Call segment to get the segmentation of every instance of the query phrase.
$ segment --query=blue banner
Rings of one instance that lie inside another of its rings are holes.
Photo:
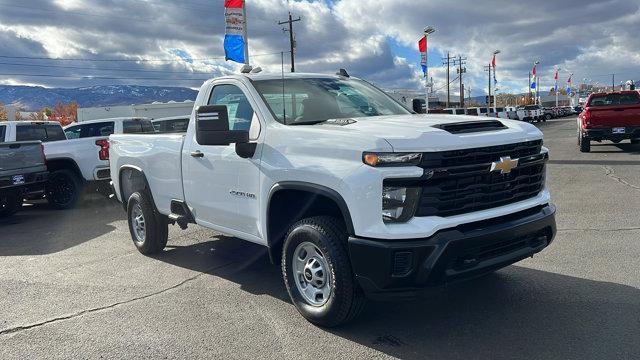
[[[224,40],[225,59],[241,63],[245,63],[244,54],[244,47],[245,45],[243,37],[240,35],[234,35],[226,34]]]

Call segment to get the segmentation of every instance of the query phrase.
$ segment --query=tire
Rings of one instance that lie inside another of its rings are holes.
[[[131,236],[134,243],[139,252],[145,255],[151,255],[162,251],[166,246],[168,238],[168,224],[167,217],[157,212],[152,202],[151,197],[145,192],[135,192],[129,198],[127,204],[127,211],[128,223]]]
[[[366,300],[353,275],[349,258],[345,245],[347,241],[347,234],[342,224],[335,217],[319,216],[300,220],[289,229],[283,247],[281,268],[286,288],[293,303],[302,316],[312,323],[324,327],[334,327],[352,320],[362,311]],[[305,295],[304,288],[323,294],[314,296],[316,303],[312,303],[310,294]],[[323,283],[322,290],[306,281]],[[303,271],[296,274],[296,268]]]
[[[579,132],[578,137],[578,142],[580,150],[580,152],[585,153],[591,152],[590,151],[590,140],[586,138],[584,138]]]
[[[73,208],[77,204],[83,189],[82,180],[78,177],[76,173],[70,170],[64,169],[52,172],[49,177],[46,188],[46,194],[47,200],[55,209],[62,210]]]
[[[20,210],[22,206],[23,200],[21,195],[17,193],[7,193],[0,196],[0,218],[8,217],[13,215]]]
[[[552,119],[552,115],[550,114],[546,114],[544,117],[544,121],[547,121]]]

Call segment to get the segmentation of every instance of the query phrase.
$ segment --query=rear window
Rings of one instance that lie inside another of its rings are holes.
[[[110,135],[114,133],[114,122],[99,122],[101,123],[96,123],[76,125],[71,127],[66,128],[64,131],[68,139],[72,139],[94,137],[105,137]]]
[[[496,111],[498,112],[502,112],[506,110],[503,108],[497,108]]]
[[[159,121],[153,123],[156,130],[161,133],[182,133],[186,132],[189,122],[189,118],[182,119],[178,119]]]
[[[539,109],[537,105],[528,105],[527,107],[526,105],[524,109],[527,110],[535,110]]]
[[[1,127],[0,125],[0,143],[5,142],[6,130],[6,126],[2,125]]]
[[[146,119],[136,119],[132,120],[125,120],[123,123],[123,133],[127,134],[128,133],[155,133],[154,127],[151,121]]]
[[[39,140],[43,142],[66,140],[66,137],[61,126],[59,125],[31,124],[29,125],[20,125],[16,126],[16,141],[34,141]]]
[[[463,109],[456,109],[455,111],[457,115],[463,115],[465,114],[465,110]]]
[[[596,95],[592,96],[589,102],[589,106],[595,107],[599,106],[620,105],[627,105],[640,104],[640,97],[638,93],[623,93],[621,94],[608,94]]]
[[[484,114],[487,113],[487,109],[485,108],[480,108],[480,113]]]

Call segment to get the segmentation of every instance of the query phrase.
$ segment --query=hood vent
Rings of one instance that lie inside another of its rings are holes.
[[[472,121],[453,123],[434,125],[433,127],[446,131],[452,134],[458,134],[471,133],[491,131],[503,130],[509,128],[501,122],[496,120],[491,120],[487,121]]]

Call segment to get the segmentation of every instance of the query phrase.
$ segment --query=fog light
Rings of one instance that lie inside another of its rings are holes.
[[[420,192],[420,188],[395,187],[385,186],[382,193],[382,217],[385,222],[405,222],[412,218],[416,210]]]

